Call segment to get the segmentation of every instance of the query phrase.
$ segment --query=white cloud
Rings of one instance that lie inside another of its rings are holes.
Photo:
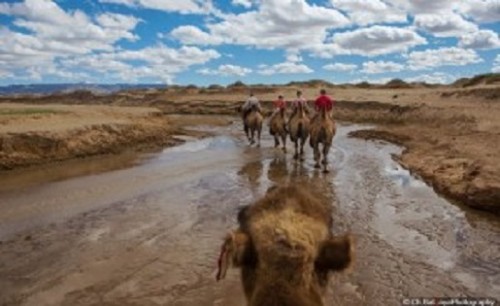
[[[27,0],[23,3],[7,4],[1,4],[0,13],[7,14],[15,17],[14,24],[31,32],[30,34],[24,34],[3,30],[3,35],[16,42],[18,46],[15,50],[29,49],[33,52],[44,53],[50,52],[55,54],[76,53],[87,53],[93,50],[111,50],[116,42],[122,39],[133,40],[138,39],[132,32],[140,20],[134,17],[117,14],[106,13],[98,16],[95,22],[84,13],[78,10],[68,13],[63,10],[53,1],[41,0]]]
[[[286,74],[300,74],[311,73],[314,71],[304,64],[300,64],[291,62],[285,62],[277,64],[271,66],[263,65],[259,65],[260,71],[259,69],[258,73],[263,75]]]
[[[499,73],[500,73],[500,55],[497,55],[497,56],[493,64],[492,72]]]
[[[177,12],[183,14],[207,14],[212,10],[213,6],[211,1],[201,0],[100,0],[101,3],[110,3],[121,4],[133,7],[140,7],[150,9],[160,10],[170,12]]]
[[[10,4],[0,3],[0,14],[5,14],[14,17],[13,23],[17,26],[24,29],[23,33],[14,31],[7,28],[0,28],[0,65],[17,77],[27,75],[38,78],[45,74],[60,76],[70,76],[67,72],[56,73],[56,59],[63,59],[78,55],[83,55],[98,51],[112,51],[116,43],[123,39],[134,41],[138,37],[132,32],[140,21],[136,17],[110,13],[104,13],[91,18],[83,12],[78,10],[67,12],[62,9],[53,1],[27,0],[23,2]]]
[[[357,54],[371,56],[406,51],[410,48],[421,44],[425,44],[426,40],[411,29],[383,26],[371,26],[373,27],[359,29],[349,32],[335,34],[332,39],[333,44],[336,45],[346,53]]]
[[[203,45],[216,45],[220,44],[224,42],[224,38],[219,36],[213,35],[203,31],[196,27],[188,25],[189,26],[181,26],[174,29],[171,33],[172,36],[177,39],[188,45],[196,45],[194,44]]]
[[[378,23],[399,23],[408,21],[406,12],[380,0],[330,0],[333,7],[346,12],[353,23],[360,25],[366,25]]]
[[[459,46],[463,48],[482,49],[491,49],[500,47],[500,40],[498,35],[496,32],[489,30],[482,30],[472,33],[466,34],[460,37]]]
[[[500,22],[500,0],[468,0],[464,2],[463,7],[461,10],[465,15],[469,16],[476,21],[480,23],[489,23]]]
[[[344,15],[333,9],[312,5],[304,0],[269,0],[260,2],[258,9],[239,14],[232,14],[224,15],[221,22],[206,24],[208,32],[196,31],[196,37],[191,36],[185,37],[179,35],[176,28],[171,32],[178,34],[174,36],[183,43],[193,43],[207,44],[207,41],[214,44],[226,43],[230,44],[254,46],[267,49],[280,48],[300,50],[298,49],[306,49],[311,46],[323,44],[328,29],[334,29],[348,25],[349,21]],[[195,33],[192,28],[191,32]]]
[[[233,76],[238,76],[242,77],[253,71],[251,69],[235,65],[225,64],[227,65],[221,65],[216,69],[210,69],[206,68],[200,69],[197,71],[199,74],[208,75],[212,75]]]
[[[459,36],[469,32],[474,32],[478,30],[478,28],[475,24],[465,20],[459,15],[451,13],[443,13],[439,14],[427,14],[419,15],[415,16],[414,22],[415,26],[434,35],[438,37],[446,37]]]
[[[404,65],[398,63],[392,62],[380,61],[376,62],[372,61],[367,62],[363,63],[363,66],[362,73],[375,74],[390,72],[398,72],[404,69]]]
[[[454,78],[450,75],[445,73],[437,72],[436,72],[429,74],[425,74],[419,75],[415,77],[410,77],[405,79],[406,82],[424,82],[430,84],[448,84],[452,82]]]
[[[414,70],[418,70],[442,66],[459,66],[478,63],[483,61],[475,51],[470,49],[465,49],[454,47],[449,48],[433,49],[422,51],[415,51],[407,55],[409,68]]]
[[[356,84],[364,82],[367,82],[371,84],[385,84],[393,79],[391,78],[376,78],[378,79],[370,78],[363,77],[361,78],[355,79],[350,81],[349,83],[352,84]]]
[[[232,0],[232,5],[238,6],[242,6],[248,9],[252,7],[252,1],[250,0]]]
[[[442,12],[444,11],[449,12],[457,9],[462,6],[461,1],[439,0],[385,0],[385,2],[389,3],[413,15],[422,13],[425,14],[430,14]]]
[[[288,62],[292,62],[296,63],[304,61],[303,60],[303,59],[298,52],[294,51],[289,51],[288,53],[287,51],[286,60]]]
[[[354,64],[334,63],[336,64],[328,64],[324,66],[323,65],[323,69],[330,71],[334,71],[347,72],[353,71],[358,68],[358,66]]]
[[[69,59],[61,62],[64,67],[77,68],[82,68],[90,72],[99,72],[109,74],[115,79],[129,82],[138,80],[142,78],[152,78],[163,81],[168,83],[172,83],[174,78],[177,73],[184,71],[194,65],[203,64],[213,59],[219,58],[220,54],[214,50],[204,50],[194,47],[189,47],[185,46],[178,49],[174,49],[163,45],[145,48],[138,50],[121,50],[109,53],[93,54],[87,56]],[[130,61],[140,62],[140,65],[132,65]]]

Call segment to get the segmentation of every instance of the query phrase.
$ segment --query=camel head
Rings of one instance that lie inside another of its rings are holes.
[[[223,242],[219,259],[219,269],[216,280],[224,279],[228,267],[233,266],[241,269],[241,276],[244,290],[249,306],[272,305],[290,306],[295,305],[323,305],[323,295],[327,286],[330,272],[337,272],[345,270],[350,266],[353,256],[353,245],[351,236],[333,237],[324,211],[314,211],[315,207],[310,207],[310,198],[297,199],[289,198],[277,203],[272,199],[268,199],[272,205],[268,206],[270,210],[266,210],[265,205],[258,207],[248,207],[242,210],[239,215],[240,228],[229,233]],[[306,202],[297,203],[302,200]]]

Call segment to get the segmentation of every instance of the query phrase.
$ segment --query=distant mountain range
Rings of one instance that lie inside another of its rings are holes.
[[[107,93],[111,93],[123,90],[132,89],[164,88],[167,86],[164,84],[92,84],[80,83],[74,84],[36,84],[18,85],[0,86],[0,95],[32,94],[43,94],[64,93],[68,93],[80,90],[87,90],[95,93],[99,93],[103,94]]]

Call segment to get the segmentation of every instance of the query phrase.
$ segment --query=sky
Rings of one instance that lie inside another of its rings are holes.
[[[355,83],[363,81],[382,83],[398,78],[408,81],[425,81],[431,83],[449,83],[459,78],[485,73],[500,72],[500,0],[231,0],[0,0],[0,85],[46,83],[153,83],[207,86],[211,84],[225,85],[239,81],[249,84],[280,84],[296,81],[320,79],[335,83]]]

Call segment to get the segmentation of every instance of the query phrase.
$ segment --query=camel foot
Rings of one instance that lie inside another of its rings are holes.
[[[297,153],[295,153],[293,157],[296,161],[299,157]]]
[[[325,167],[323,170],[323,173],[328,173],[331,171],[329,169]]]
[[[303,155],[300,156],[300,161],[302,161],[302,163],[305,159]]]
[[[282,147],[283,152],[286,153],[287,151],[286,147]]]
[[[319,169],[320,168],[320,164],[319,163],[315,163],[314,168]]]

